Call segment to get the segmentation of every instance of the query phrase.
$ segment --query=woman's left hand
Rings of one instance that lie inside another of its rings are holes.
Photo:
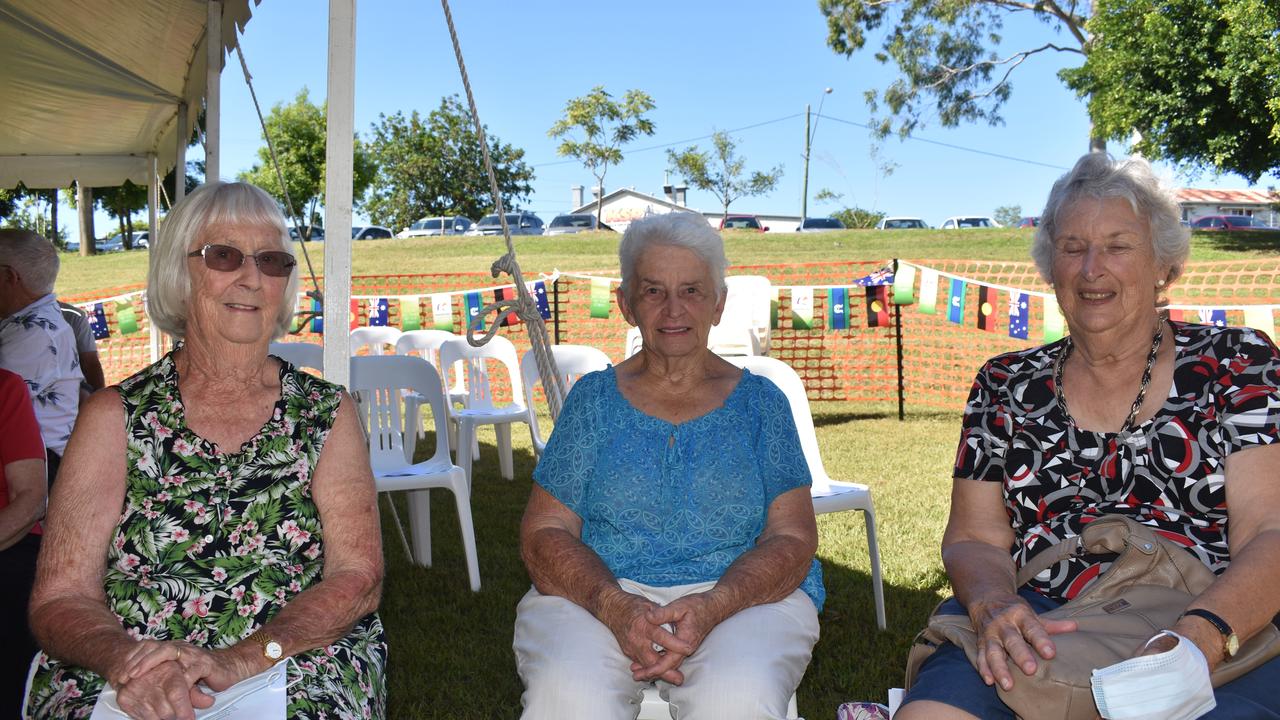
[[[669,625],[676,637],[686,642],[690,650],[686,653],[680,653],[667,649],[658,662],[648,667],[643,667],[636,663],[632,665],[633,678],[642,679],[662,679],[674,685],[683,684],[683,674],[678,669],[684,659],[695,652],[705,638],[723,619],[715,609],[710,597],[705,593],[695,593],[680,598],[667,605],[651,609],[645,618],[655,625]]]

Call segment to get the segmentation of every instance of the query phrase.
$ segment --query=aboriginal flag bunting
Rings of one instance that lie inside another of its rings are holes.
[[[890,285],[885,285],[866,287],[865,302],[867,314],[867,327],[884,327],[890,324],[888,310]]]

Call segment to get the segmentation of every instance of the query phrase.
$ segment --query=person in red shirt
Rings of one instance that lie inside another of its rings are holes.
[[[40,543],[40,520],[45,512],[48,484],[46,474],[45,449],[26,384],[18,375],[0,368],[0,716],[14,717],[19,714],[29,665],[37,649],[28,627],[27,610]]]

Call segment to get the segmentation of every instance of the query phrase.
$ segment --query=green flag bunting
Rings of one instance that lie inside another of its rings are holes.
[[[590,289],[590,317],[606,319],[610,316],[611,303],[610,282],[607,278],[592,278]]]

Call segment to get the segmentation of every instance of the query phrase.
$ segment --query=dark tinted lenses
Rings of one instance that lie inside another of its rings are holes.
[[[192,256],[201,255],[207,268],[222,272],[233,272],[241,267],[246,257],[244,253],[236,248],[224,245],[211,244],[205,246],[199,251],[189,254]],[[281,251],[265,251],[248,257],[253,258],[259,270],[266,275],[276,277],[288,277],[297,262],[291,254]]]

